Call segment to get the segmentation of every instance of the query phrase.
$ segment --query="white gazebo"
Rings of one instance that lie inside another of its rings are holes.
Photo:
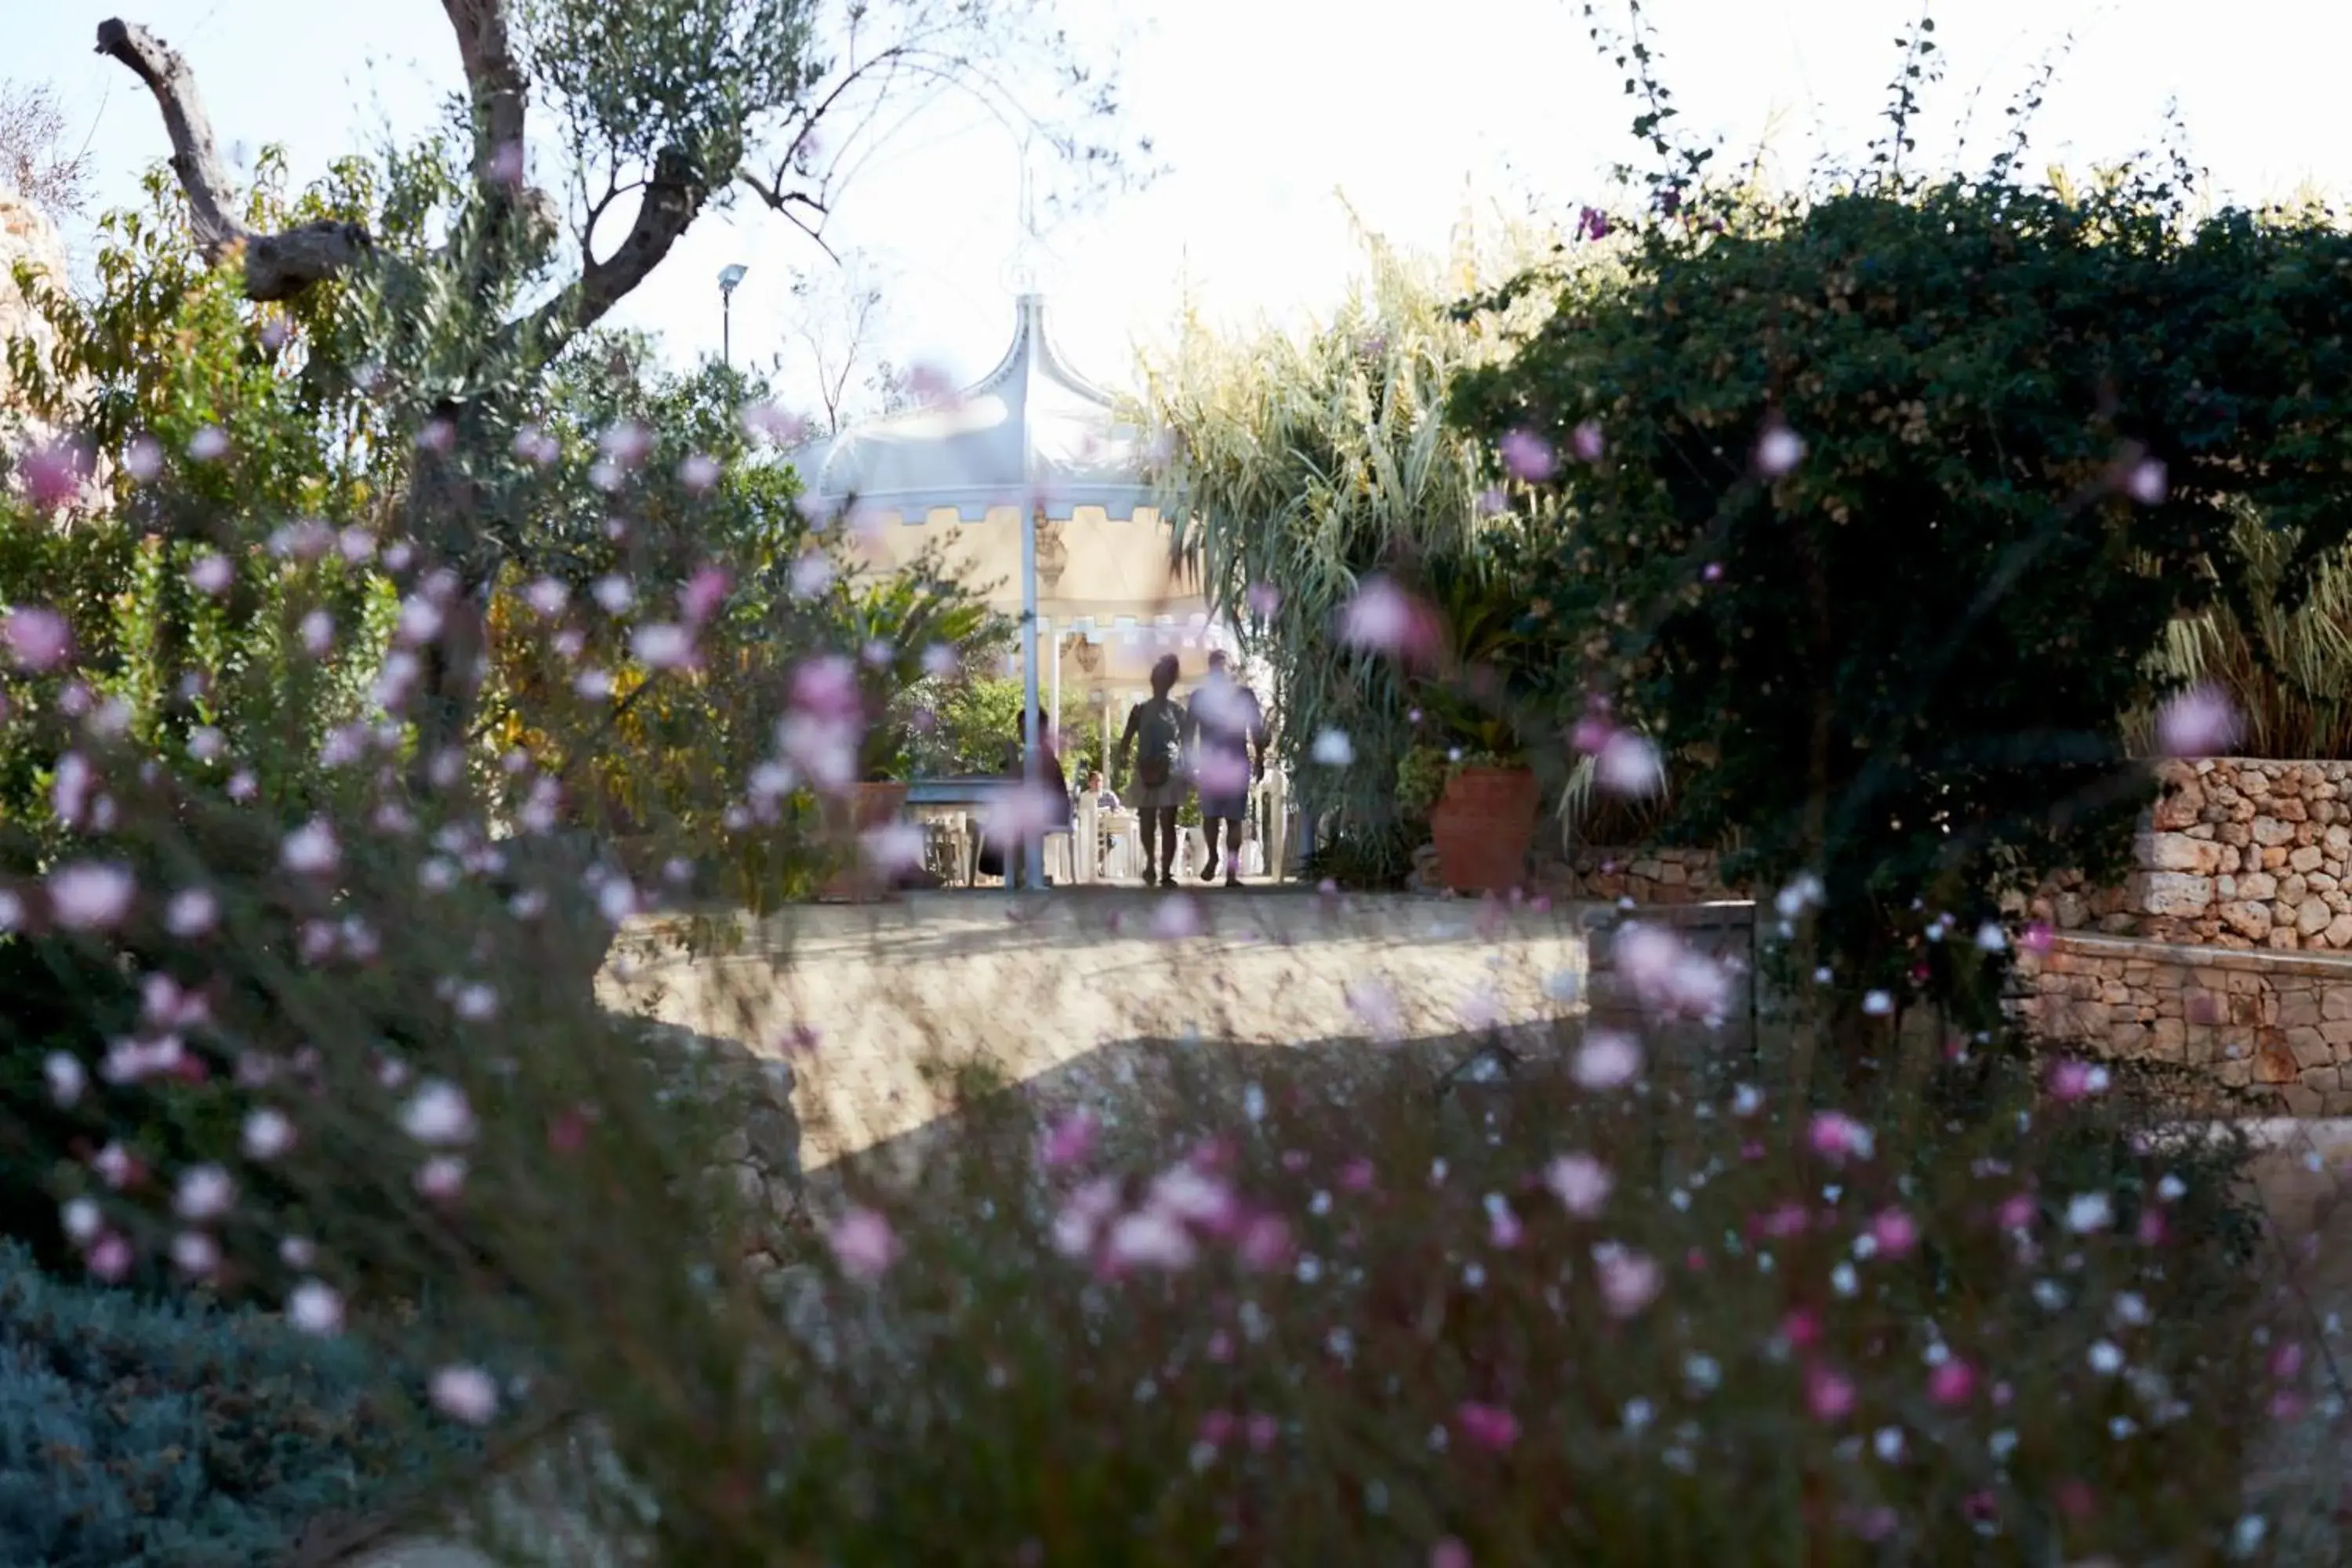
[[[1150,663],[1170,651],[1195,668],[1212,647],[1231,645],[1201,592],[1174,562],[1171,533],[1156,508],[1140,432],[1119,420],[1115,399],[1072,370],[1048,340],[1043,296],[1026,291],[1018,297],[1013,339],[996,368],[973,386],[929,405],[856,426],[793,455],[812,502],[830,514],[845,514],[869,542],[877,568],[903,565],[919,554],[933,527],[956,529],[950,561],[958,575],[1021,621],[1027,755],[1034,761],[1039,733],[1042,638],[1052,653],[1048,684],[1054,711],[1059,713],[1064,642],[1075,638],[1082,669],[1097,690],[1142,687]],[[1038,886],[1041,843],[1023,847],[1030,887]]]

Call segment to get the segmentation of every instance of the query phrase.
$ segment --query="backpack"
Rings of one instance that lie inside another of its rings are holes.
[[[1155,788],[1165,784],[1173,775],[1181,760],[1182,741],[1181,715],[1173,700],[1156,697],[1144,705],[1139,725],[1139,747],[1137,776],[1143,786]]]

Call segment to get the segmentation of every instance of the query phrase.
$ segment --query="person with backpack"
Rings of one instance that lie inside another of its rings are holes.
[[[1133,785],[1127,801],[1139,815],[1146,886],[1174,887],[1179,811],[1187,787],[1182,763],[1191,737],[1187,710],[1171,696],[1179,674],[1179,661],[1172,653],[1157,659],[1150,675],[1152,697],[1131,710],[1116,752],[1122,771],[1131,752],[1135,753]]]

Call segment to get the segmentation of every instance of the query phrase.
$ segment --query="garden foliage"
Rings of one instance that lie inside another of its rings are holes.
[[[1661,739],[1678,762],[1670,834],[1710,847],[1741,835],[1729,874],[1770,889],[1814,878],[1814,930],[1844,995],[1969,993],[1985,1022],[1999,960],[1969,941],[2000,891],[2061,867],[2115,865],[2153,785],[2124,763],[2118,717],[2163,695],[2148,657],[2178,616],[2220,602],[2250,615],[2252,584],[2231,537],[2251,512],[2281,543],[2274,586],[2290,609],[2351,524],[2352,239],[2321,214],[2226,210],[2194,216],[2186,171],[2121,168],[2082,188],[2016,178],[2012,153],[1983,176],[1913,176],[1895,159],[1783,198],[1696,179],[1701,163],[1669,163],[1654,211],[1620,226],[1621,279],[1599,295],[1533,272],[1477,307],[1551,290],[1559,305],[1504,362],[1468,373],[1454,390],[1457,417],[1498,449],[1528,441],[1559,457],[1530,619],[1573,634],[1553,689],[1570,716],[1596,700]]]

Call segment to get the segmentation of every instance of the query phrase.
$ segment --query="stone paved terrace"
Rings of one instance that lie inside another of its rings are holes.
[[[1217,1039],[1271,1048],[1382,1032],[1402,1038],[1451,1037],[1492,1023],[1525,1033],[1580,1013],[1593,944],[1589,933],[1614,914],[1607,906],[1507,909],[1465,900],[1394,897],[1329,899],[1309,892],[1163,894],[1098,891],[1039,897],[982,893],[918,894],[887,905],[798,907],[747,931],[734,952],[691,957],[681,944],[684,922],[647,919],[625,929],[599,984],[607,1003],[771,1052],[790,1051],[796,1027],[814,1037],[814,1047],[796,1054],[811,1167],[909,1133],[950,1109],[948,1091],[918,1070],[922,1058],[985,1062],[999,1079],[1025,1082],[1122,1043]],[[1678,922],[1715,928],[1745,947],[1745,906],[1675,911]]]

